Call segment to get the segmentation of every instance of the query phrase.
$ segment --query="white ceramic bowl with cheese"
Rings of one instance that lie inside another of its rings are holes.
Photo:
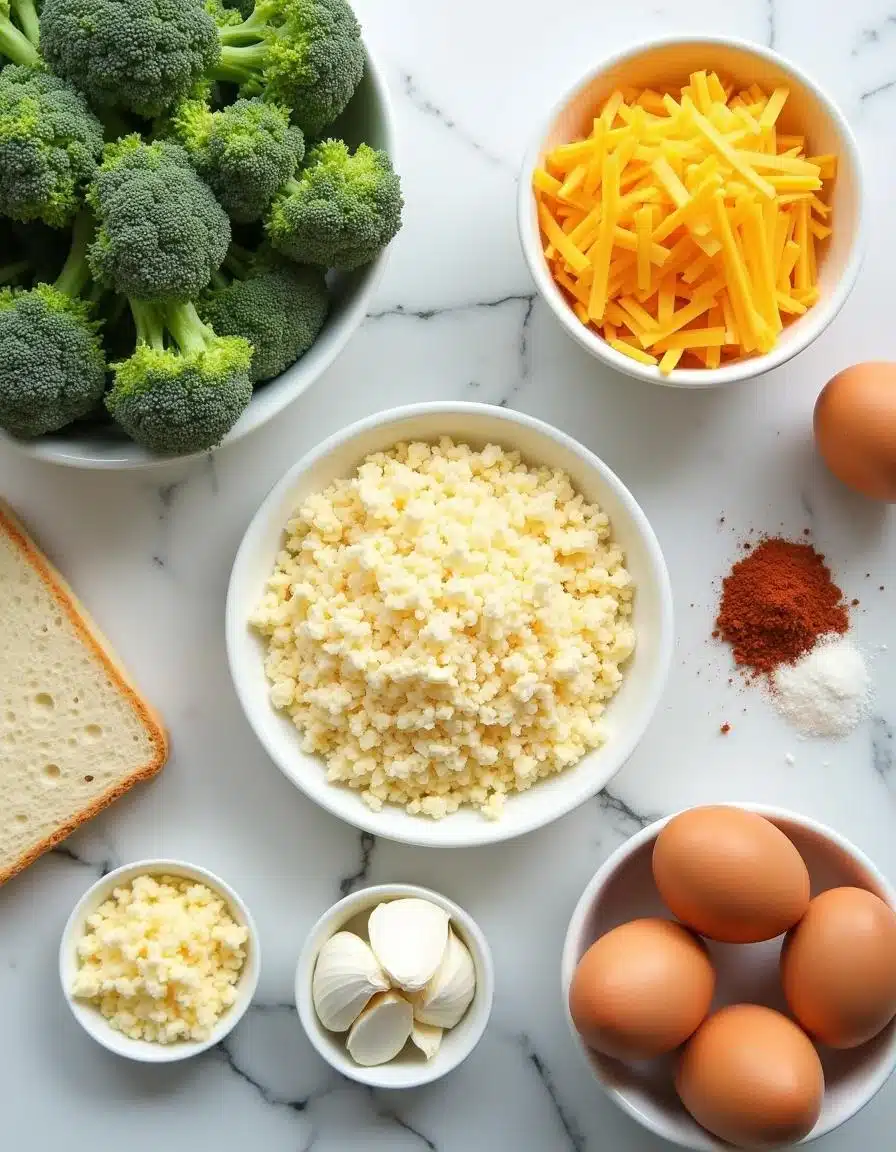
[[[97,881],[77,903],[63,931],[59,957],[59,969],[63,994],[76,1020],[93,1039],[115,1054],[138,1062],[158,1064],[177,1062],[202,1053],[220,1042],[231,1032],[250,1006],[258,984],[261,960],[258,931],[249,909],[233,889],[212,872],[182,861],[166,859],[148,859],[118,868]],[[205,886],[223,898],[235,923],[247,929],[246,957],[237,980],[235,1001],[218,1019],[207,1038],[201,1041],[185,1040],[167,1044],[132,1039],[111,1025],[94,1004],[72,996],[73,983],[79,967],[77,949],[88,919],[116,890],[145,875],[184,878]]]
[[[535,135],[523,162],[518,189],[518,225],[522,248],[537,289],[567,333],[596,359],[619,372],[658,384],[688,388],[720,386],[751,378],[783,365],[819,337],[839,313],[856,282],[864,252],[863,179],[858,145],[844,116],[831,97],[799,67],[769,48],[743,40],[712,36],[668,37],[634,45],[603,61],[576,82],[556,103]],[[745,88],[754,81],[767,90],[783,85],[791,92],[779,122],[784,131],[806,136],[812,154],[835,153],[839,159],[838,175],[833,184],[833,235],[819,254],[818,277],[821,299],[806,313],[785,328],[771,352],[742,359],[714,369],[678,369],[664,377],[656,366],[642,364],[619,352],[578,320],[552,277],[545,261],[532,188],[532,175],[550,149],[588,134],[596,108],[618,87],[659,88],[685,84],[690,73],[700,69],[715,70]]]
[[[500,407],[456,402],[436,402],[383,411],[334,434],[297,463],[273,489],[252,521],[236,556],[227,599],[226,640],[232,677],[247,718],[266,751],[288,779],[322,807],[359,828],[393,840],[424,845],[462,847],[506,840],[552,822],[599,792],[622,767],[639,742],[660,701],[670,662],[673,640],[673,611],[670,581],[659,543],[642,510],[624,484],[602,461],[568,435],[532,417]],[[386,805],[379,811],[371,810],[357,790],[328,783],[323,758],[302,751],[301,736],[287,715],[273,707],[264,665],[267,641],[248,624],[274,568],[288,519],[300,502],[338,478],[350,476],[365,457],[403,440],[433,441],[445,435],[480,449],[490,442],[519,452],[526,463],[563,470],[588,501],[597,501],[610,520],[613,539],[622,547],[635,588],[633,618],[637,649],[626,664],[623,685],[608,704],[603,720],[608,734],[604,744],[564,771],[538,783],[525,792],[509,794],[501,819],[491,821],[474,809],[464,809],[438,820],[409,814],[403,807]]]
[[[441,1078],[453,1070],[471,1054],[485,1031],[491,1012],[494,993],[494,969],[488,941],[471,915],[451,900],[434,891],[409,884],[382,884],[363,889],[346,896],[324,913],[310,931],[298,962],[295,981],[296,1004],[302,1025],[314,1048],[336,1071],[348,1078],[369,1087],[391,1089],[418,1087]],[[312,982],[319,952],[327,940],[342,930],[351,930],[364,937],[367,917],[378,904],[402,898],[416,898],[436,904],[449,915],[451,928],[471,953],[476,977],[474,996],[462,1019],[454,1028],[445,1031],[438,1051],[429,1061],[410,1044],[390,1063],[370,1067],[361,1066],[352,1059],[345,1046],[345,1035],[328,1031],[320,1024],[312,998]]]
[[[566,935],[561,963],[563,1009],[574,1043],[595,1079],[615,1103],[644,1127],[672,1144],[697,1152],[725,1152],[733,1147],[702,1129],[685,1110],[673,1088],[675,1054],[637,1063],[622,1062],[587,1048],[575,1028],[568,1007],[569,988],[579,960],[597,938],[621,924],[642,917],[672,918],[658,894],[652,871],[653,844],[671,816],[648,825],[613,852],[589,882],[572,915]],[[793,842],[808,868],[813,896],[834,887],[849,886],[870,890],[896,910],[896,891],[872,861],[843,835],[811,818],[785,809],[750,803],[733,805],[766,817]],[[861,1110],[883,1086],[896,1067],[896,1019],[875,1038],[856,1049],[839,1051],[818,1046],[826,1081],[822,1112],[813,1130],[799,1143],[801,1147],[833,1131]],[[759,1003],[789,1015],[780,985],[779,962],[782,937],[747,946],[706,941],[717,974],[712,1011],[731,1003]]]

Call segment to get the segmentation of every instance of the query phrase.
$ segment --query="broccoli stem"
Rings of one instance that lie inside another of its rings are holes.
[[[9,263],[0,267],[0,285],[12,283],[17,283],[22,276],[27,273],[31,266],[29,260],[21,260],[21,261]]]
[[[222,43],[220,59],[212,71],[214,78],[239,84],[244,84],[256,78],[262,70],[266,62],[268,49],[266,43],[256,43],[245,45],[230,45]]]
[[[72,297],[80,297],[90,277],[87,261],[87,250],[94,233],[94,223],[90,213],[82,212],[75,218],[72,234],[71,244],[67,258],[53,286],[59,291]]]
[[[134,321],[138,344],[145,344],[155,350],[160,352],[164,350],[164,334],[165,328],[163,320],[155,305],[129,297],[129,303]]]
[[[26,65],[36,65],[40,59],[37,50],[29,38],[25,35],[5,16],[0,16],[0,54],[6,57],[15,64]]]
[[[225,258],[224,267],[235,279],[246,279],[250,273],[253,259],[252,253],[236,244],[232,243]]]
[[[166,325],[181,353],[188,355],[206,350],[215,338],[215,333],[202,322],[193,303],[174,303],[164,308]]]
[[[300,194],[302,190],[298,181],[295,177],[291,177],[279,187],[275,199],[282,202],[297,194]]]
[[[166,350],[166,332],[183,355],[204,352],[215,339],[215,334],[200,318],[193,303],[156,304],[132,298],[129,302],[135,325],[138,344],[143,343],[158,351]]]
[[[94,281],[90,285],[89,289],[84,294],[83,298],[92,305],[98,305],[108,293],[108,289],[102,284]]]
[[[218,34],[221,45],[241,45],[264,39],[271,29],[262,4],[257,4],[249,17],[239,24],[219,27]]]
[[[35,5],[34,0],[12,0],[11,7],[17,16],[20,27],[31,44],[36,48],[39,42],[39,35],[40,19]]]

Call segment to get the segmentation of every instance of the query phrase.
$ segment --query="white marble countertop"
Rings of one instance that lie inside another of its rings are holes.
[[[833,484],[812,454],[809,419],[815,395],[832,372],[856,359],[893,356],[892,274],[896,253],[891,204],[896,163],[896,12],[883,0],[624,0],[568,0],[558,8],[521,0],[356,0],[370,43],[385,64],[398,119],[408,210],[372,315],[325,378],[275,424],[196,468],[138,475],[80,474],[0,455],[0,491],[20,510],[99,620],[171,728],[174,754],[165,772],[0,891],[0,1146],[37,1152],[256,1147],[268,1152],[479,1150],[659,1152],[661,1145],[605,1100],[580,1063],[560,1012],[559,953],[567,920],[585,883],[610,851],[650,818],[696,802],[745,798],[789,806],[837,826],[896,880],[896,771],[893,766],[896,532],[893,510],[863,502]],[[244,721],[231,687],[223,644],[223,598],[234,551],[263,494],[302,453],[339,426],[382,407],[427,398],[473,398],[532,412],[578,437],[620,473],[651,518],[666,554],[675,590],[678,644],[665,701],[641,745],[608,792],[549,828],[502,846],[471,851],[425,851],[369,839],[315,808],[267,760]],[[684,394],[613,376],[576,348],[533,294],[515,235],[515,173],[529,135],[557,94],[597,59],[636,37],[709,29],[771,43],[829,87],[853,123],[867,165],[871,247],[858,287],[836,323],[814,347],[779,372],[726,392]],[[61,928],[75,900],[103,869],[148,855],[173,855],[203,864],[229,880],[254,908],[266,956],[257,1003],[227,1045],[186,1065],[153,1069],[117,1060],[94,1045],[72,1021],[58,988],[56,953]],[[421,1091],[389,1095],[342,1083],[312,1052],[291,1005],[294,965],[307,928],[334,899],[362,883],[409,880],[436,887],[469,908],[490,938],[498,972],[492,1025],[472,1058],[449,1079]],[[859,597],[855,632],[874,659],[879,713],[836,746],[798,740],[759,696],[729,685],[729,656],[709,639],[717,584],[748,528],[798,534],[808,526],[849,597]],[[822,1152],[891,1147],[896,1113],[896,1079],[854,1121],[816,1146]]]

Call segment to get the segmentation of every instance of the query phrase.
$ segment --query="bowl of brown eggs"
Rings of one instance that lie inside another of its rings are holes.
[[[596,1079],[616,1103],[648,1129],[675,1144],[689,1149],[778,1148],[809,1142],[835,1129],[860,1110],[884,1084],[896,1063],[896,892],[866,856],[836,832],[806,817],[784,810],[753,805],[695,807],[650,825],[613,853],[587,886],[570,921],[562,958],[562,995],[571,1032]]]

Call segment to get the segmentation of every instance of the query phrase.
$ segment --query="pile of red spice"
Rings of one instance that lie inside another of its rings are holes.
[[[814,646],[820,636],[845,633],[848,627],[848,610],[839,587],[834,582],[822,556],[810,544],[793,542],[779,538],[767,538],[758,543],[749,554],[734,564],[729,575],[723,580],[721,601],[714,636],[720,636],[730,644],[737,664],[757,675],[772,673],[779,665],[792,663]]]

